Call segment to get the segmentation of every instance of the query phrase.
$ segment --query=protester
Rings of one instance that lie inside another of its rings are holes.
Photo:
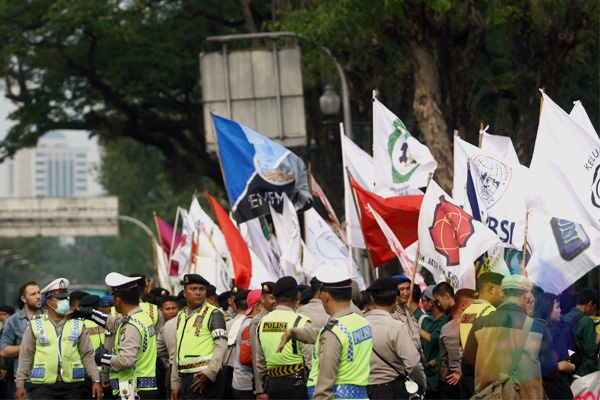
[[[436,297],[436,290],[440,284],[434,287],[429,286],[424,292],[424,296],[431,300],[431,307],[432,322],[428,325],[427,330],[419,328],[419,333],[424,342],[423,353],[424,351],[423,364],[427,381],[426,397],[430,399],[440,399],[439,386],[441,359],[439,341],[441,330],[448,320],[448,316],[440,306],[437,301],[432,300],[439,296],[439,293]]]
[[[412,341],[416,349],[420,352],[422,351],[421,346],[418,323],[408,307],[408,303],[411,295],[410,285],[411,283],[411,279],[404,275],[396,275],[392,277],[398,282],[398,288],[399,294],[396,308],[392,314],[393,317],[400,320],[406,324]]]

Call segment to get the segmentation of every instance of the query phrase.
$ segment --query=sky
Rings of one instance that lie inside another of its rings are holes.
[[[92,147],[92,154],[91,161],[97,164],[99,163],[100,153],[99,147],[95,138],[89,139],[86,131],[62,131],[67,139],[70,145],[74,147]],[[11,126],[11,121],[8,120],[8,115],[13,107],[10,101],[8,100],[0,93],[0,140],[4,139],[8,132]],[[0,197],[6,197],[9,191],[8,184],[9,184],[8,173],[6,162],[0,164]],[[100,194],[102,189],[96,182],[92,190]]]

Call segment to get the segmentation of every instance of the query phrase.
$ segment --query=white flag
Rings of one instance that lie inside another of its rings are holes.
[[[344,171],[344,191],[345,195],[344,200],[345,208],[347,241],[350,246],[358,248],[366,248],[359,219],[353,197],[352,188],[349,183],[345,172],[347,168],[358,183],[367,190],[371,190],[374,184],[374,166],[372,157],[344,135],[343,130],[341,130],[341,138],[342,156]]]
[[[491,248],[500,244],[497,235],[454,203],[453,199],[444,192],[433,179],[427,188],[419,216],[418,234],[420,247],[419,260],[431,269],[441,272],[457,286],[459,280],[464,273],[473,268],[474,261],[483,253]]]
[[[258,275],[263,276],[268,276],[269,279],[256,278],[259,284],[265,281],[276,281],[284,275],[279,264],[279,257],[272,248],[269,242],[264,235],[261,227],[259,218],[254,218],[240,224],[242,234],[251,250],[251,256],[253,260],[252,278],[255,279],[257,268],[264,268],[265,272],[259,272]],[[260,259],[260,265],[254,264],[254,258]]]
[[[304,275],[302,271],[302,250],[301,243],[300,226],[297,214],[293,204],[284,192],[283,197],[282,214],[280,214],[269,204],[274,225],[281,252],[280,264],[285,276],[293,276],[299,284],[304,280]]]
[[[592,227],[578,224],[565,220],[532,213],[529,218],[528,243],[531,247],[532,255],[527,264],[528,277],[547,292],[558,294],[571,285],[587,273],[600,265],[600,231]]]
[[[454,162],[453,185],[452,197],[457,205],[464,206],[467,201],[466,189],[468,169],[468,162],[473,154],[477,154],[480,150],[479,148],[463,140],[457,135],[453,136],[454,146]]]
[[[598,134],[595,129],[590,119],[580,100],[574,102],[574,106],[569,114],[574,121],[580,126],[589,134],[594,138],[598,138]]]
[[[217,254],[223,258],[229,258],[229,251],[224,236],[219,227],[201,207],[196,197],[193,197],[188,214],[193,222],[195,232],[201,232],[198,241],[199,255],[202,256],[212,257],[213,255]]]
[[[600,139],[591,135],[579,125],[543,92],[543,103],[536,141],[530,167],[532,195],[528,200],[528,207],[530,211],[552,216],[587,225],[600,229]]]
[[[493,135],[487,132],[487,125],[485,129],[480,131],[482,135],[481,146],[481,150],[482,150],[491,154],[507,160],[512,163],[520,164],[520,162],[511,138],[507,136]]]
[[[374,192],[383,197],[388,197],[401,195],[409,189],[416,189],[427,186],[428,176],[437,168],[437,163],[428,148],[412,136],[401,120],[375,98],[373,98],[373,121],[375,176],[375,183]]]
[[[183,279],[183,275],[190,273],[190,267],[193,253],[192,249],[196,249],[195,243],[197,239],[197,233],[194,222],[185,209],[178,207],[178,212],[182,218],[182,231],[181,242],[175,250],[172,256],[172,260],[178,262],[178,274],[180,279]]]
[[[154,255],[155,264],[155,268],[157,273],[158,286],[171,290],[172,290],[171,285],[169,281],[169,275],[170,269],[167,262],[168,257],[163,249],[156,239],[154,235],[152,235],[151,238]]]

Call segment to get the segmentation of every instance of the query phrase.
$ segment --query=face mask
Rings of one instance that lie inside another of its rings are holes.
[[[60,315],[64,315],[68,312],[70,311],[70,305],[69,300],[60,300],[59,302],[58,300],[57,306],[58,307],[54,308],[55,312]]]

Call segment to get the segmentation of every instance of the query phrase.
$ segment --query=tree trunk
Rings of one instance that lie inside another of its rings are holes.
[[[422,46],[414,41],[410,41],[407,45],[407,55],[411,63],[415,89],[413,103],[413,109],[425,142],[438,164],[435,174],[435,180],[446,192],[450,192],[452,187],[453,165],[453,156],[449,130],[441,110],[440,103],[439,77],[435,60],[432,53]]]

